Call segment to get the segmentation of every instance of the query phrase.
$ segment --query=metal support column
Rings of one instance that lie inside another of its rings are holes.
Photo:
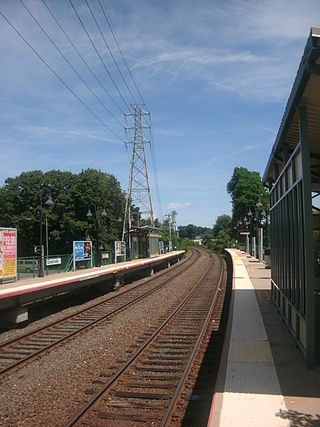
[[[305,276],[306,308],[306,346],[307,366],[310,370],[315,367],[315,361],[316,357],[315,350],[315,308],[314,285],[314,260],[313,229],[312,206],[311,181],[310,164],[308,143],[307,124],[307,112],[305,106],[299,106],[298,112],[299,114],[299,120],[300,136],[302,163],[303,177],[302,198],[303,196],[303,222],[304,232],[303,236],[304,242],[304,250]]]
[[[255,257],[256,257],[256,238],[254,235],[252,238],[252,256]]]

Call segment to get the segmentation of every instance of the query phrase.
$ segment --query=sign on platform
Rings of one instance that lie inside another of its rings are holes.
[[[4,279],[16,280],[17,272],[17,230],[12,228],[0,228],[0,278],[1,282]]]
[[[80,261],[89,260],[91,261],[91,268],[92,266],[92,242],[90,241],[74,241],[73,244],[73,257],[74,271],[76,262]]]
[[[52,258],[46,259],[46,264],[47,266],[56,265],[60,265],[62,261],[60,257],[56,257],[58,258]]]
[[[117,264],[117,258],[119,257],[126,256],[126,246],[125,241],[115,241],[114,246],[115,244],[115,261]]]

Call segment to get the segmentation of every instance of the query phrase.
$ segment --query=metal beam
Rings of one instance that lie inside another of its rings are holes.
[[[305,272],[304,277],[305,281],[306,311],[305,315],[306,323],[306,349],[307,367],[312,370],[315,366],[316,355],[315,342],[315,309],[314,286],[314,260],[313,229],[312,206],[311,184],[310,159],[308,144],[307,119],[307,111],[306,106],[299,106],[298,110],[300,134],[301,153],[302,159],[303,183],[302,191],[303,201],[303,223],[304,255]]]

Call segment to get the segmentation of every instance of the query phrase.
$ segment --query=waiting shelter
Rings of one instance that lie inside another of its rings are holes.
[[[131,250],[133,251],[135,258],[143,258],[154,257],[159,255],[159,243],[160,235],[154,227],[146,226],[139,227],[132,227],[130,230],[131,246]]]
[[[271,289],[273,300],[306,359],[308,368],[312,368],[320,364],[320,217],[319,201],[320,189],[320,28],[312,27],[278,133],[263,176],[263,183],[269,188],[270,196],[271,277]]]

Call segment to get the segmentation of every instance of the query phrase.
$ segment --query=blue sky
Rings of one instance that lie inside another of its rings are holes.
[[[319,2],[315,0],[223,0],[175,0],[171,1],[141,0],[103,0],[119,42],[152,116],[153,134],[161,207],[158,206],[151,156],[147,152],[153,204],[156,215],[161,216],[174,209],[178,212],[177,225],[197,224],[211,227],[219,214],[231,214],[231,203],[225,189],[235,166],[243,166],[263,174],[291,89],[311,26],[320,26]],[[77,172],[90,167],[113,173],[119,180],[124,190],[127,186],[129,168],[128,156],[123,143],[97,121],[66,89],[0,16],[0,131],[0,186],[6,179],[32,169],[57,169]],[[19,0],[0,0],[0,10],[57,73],[110,128],[124,139],[123,129],[93,97],[37,26]],[[45,0],[82,54],[113,97],[121,104],[121,100],[79,24],[68,0]],[[51,17],[41,0],[23,0],[68,59],[118,119],[123,121],[120,111],[111,103],[89,73]],[[72,0],[128,104],[132,102],[92,21],[84,0]],[[120,57],[110,32],[100,12],[98,19],[103,28],[106,39],[124,73]],[[99,11],[98,0],[89,0],[94,12]],[[125,73],[129,85],[131,78]]]

